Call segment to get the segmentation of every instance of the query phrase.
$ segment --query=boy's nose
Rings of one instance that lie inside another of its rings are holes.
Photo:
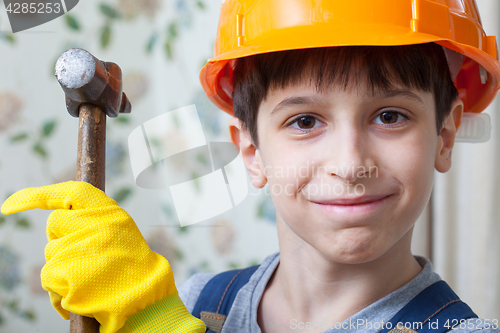
[[[330,150],[329,159],[327,167],[327,171],[331,176],[338,177],[346,182],[353,183],[362,178],[372,177],[370,176],[376,168],[373,149],[371,149],[369,140],[363,133],[356,129],[352,129],[337,133],[334,136],[332,148]]]

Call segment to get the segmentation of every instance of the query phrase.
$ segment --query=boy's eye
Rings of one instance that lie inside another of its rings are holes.
[[[399,112],[391,111],[385,111],[380,114],[375,118],[374,123],[378,124],[387,125],[395,125],[399,123],[401,123],[408,119],[409,118]]]
[[[290,123],[289,126],[301,129],[311,129],[315,127],[317,127],[323,123],[315,118],[316,117],[310,116],[300,116]]]

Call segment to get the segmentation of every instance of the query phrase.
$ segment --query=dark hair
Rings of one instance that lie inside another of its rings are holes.
[[[356,74],[363,73],[367,75],[372,92],[394,88],[393,84],[398,83],[407,88],[417,89],[426,92],[433,92],[435,100],[437,132],[440,133],[445,118],[451,110],[451,104],[458,96],[458,92],[451,78],[447,61],[442,47],[434,43],[397,46],[354,46],[302,49],[261,54],[236,59],[233,74],[233,105],[234,115],[241,120],[244,126],[249,132],[254,144],[258,146],[257,127],[257,115],[260,104],[265,99],[270,88],[282,88],[305,81],[307,74],[311,85],[314,81],[318,90],[327,88],[334,83],[347,88],[353,68]],[[361,75],[355,75],[356,83]]]

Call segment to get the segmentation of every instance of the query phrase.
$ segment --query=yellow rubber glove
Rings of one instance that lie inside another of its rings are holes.
[[[124,324],[127,318],[131,316],[131,323],[122,330],[129,332],[205,332],[205,326],[202,321],[190,315],[179,297],[174,282],[174,278],[167,260],[149,248],[132,218],[102,191],[85,182],[70,181],[63,183],[18,191],[6,200],[0,209],[3,214],[10,214],[35,208],[56,210],[49,215],[46,232],[49,242],[45,249],[46,264],[41,273],[42,287],[49,292],[52,305],[65,319],[69,319],[69,312],[94,318],[101,324],[100,333],[112,333],[118,331]]]

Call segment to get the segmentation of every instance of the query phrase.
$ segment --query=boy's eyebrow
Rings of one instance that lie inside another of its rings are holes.
[[[270,115],[272,115],[277,112],[287,107],[294,106],[309,105],[314,104],[318,105],[319,104],[325,104],[324,100],[317,96],[294,96],[285,99],[278,103],[271,112]]]
[[[402,96],[408,98],[417,102],[423,106],[425,107],[425,104],[421,98],[416,94],[410,90],[406,89],[392,89],[388,90],[383,90],[382,92],[373,94],[373,97],[378,97],[389,98],[397,96]]]
[[[323,104],[327,103],[319,96],[311,95],[313,96],[294,96],[287,98],[283,100],[274,107],[270,114],[271,116],[279,111],[288,107],[294,106],[313,105]],[[397,96],[405,97],[415,101],[425,107],[425,104],[421,98],[416,94],[410,90],[406,89],[390,89],[388,90],[384,90],[373,94],[372,97],[376,97],[389,98]]]

